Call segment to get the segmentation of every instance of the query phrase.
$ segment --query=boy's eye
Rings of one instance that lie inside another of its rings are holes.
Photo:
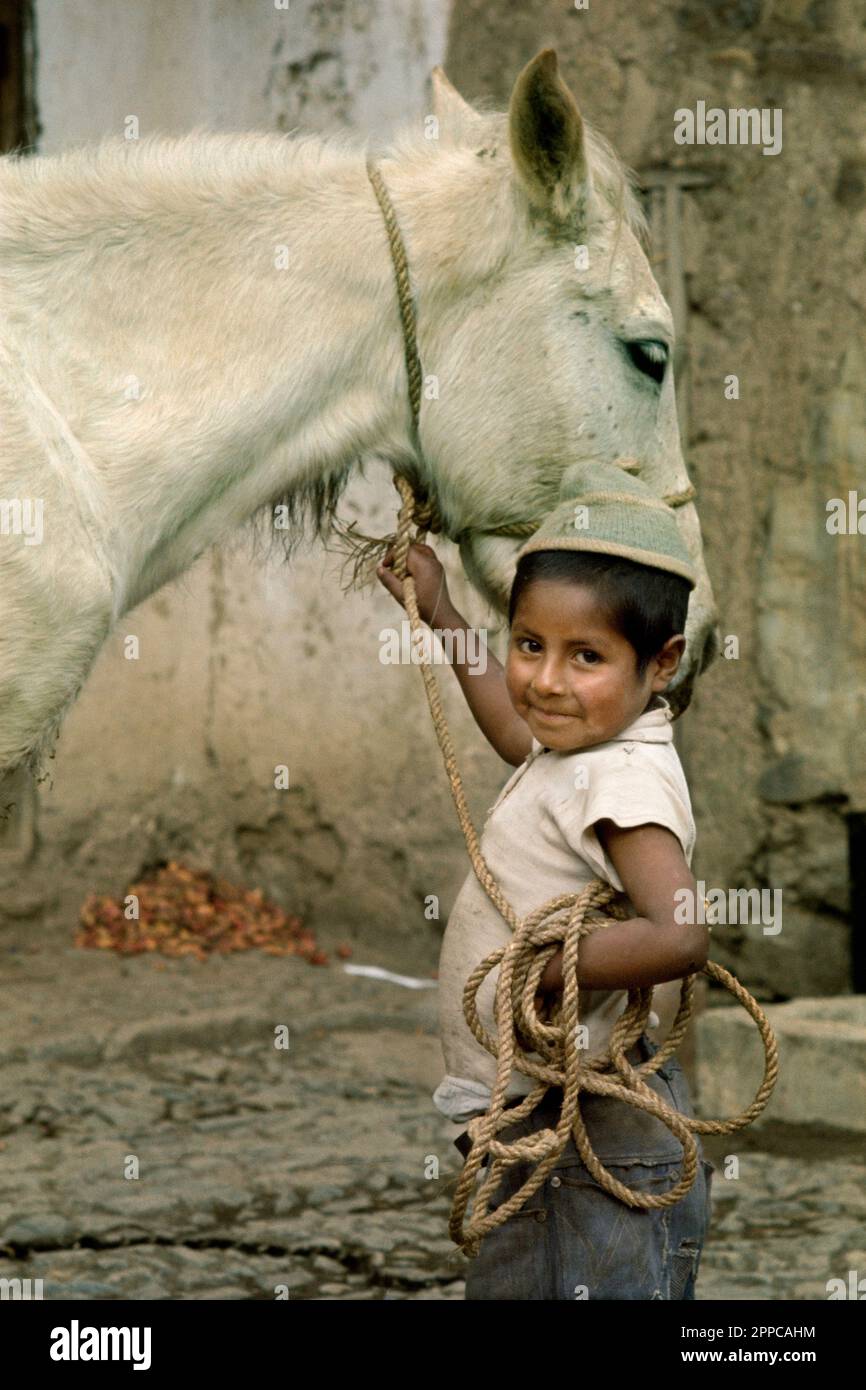
[[[540,644],[536,640],[529,637],[516,639],[517,649],[522,651],[526,650],[533,651],[540,648]],[[575,657],[590,658],[588,664],[593,665],[598,664],[602,659],[599,653],[593,649],[581,649],[575,653]]]

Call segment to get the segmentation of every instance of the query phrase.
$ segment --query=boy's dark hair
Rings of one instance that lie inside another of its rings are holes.
[[[651,660],[671,636],[684,632],[691,587],[686,579],[671,572],[644,565],[626,558],[597,552],[565,550],[542,550],[528,553],[519,560],[509,600],[509,623],[511,627],[521,593],[535,580],[562,581],[583,585],[593,590],[609,624],[627,640],[635,650],[638,679],[643,676]]]

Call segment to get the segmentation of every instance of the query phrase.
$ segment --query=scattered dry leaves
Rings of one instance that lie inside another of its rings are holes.
[[[130,885],[120,902],[106,895],[89,894],[82,906],[76,946],[109,950],[122,954],[154,952],[173,957],[189,956],[202,961],[213,955],[256,949],[275,956],[298,956],[314,965],[328,964],[328,955],[319,948],[312,932],[304,926],[301,918],[286,912],[265,898],[260,888],[244,889],[204,871],[195,871],[172,861]],[[134,909],[123,905],[131,896],[138,899],[138,916],[127,915]],[[351,955],[351,946],[337,946],[337,953],[342,959]]]

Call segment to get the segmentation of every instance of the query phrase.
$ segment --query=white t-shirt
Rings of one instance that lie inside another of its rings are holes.
[[[691,865],[696,833],[685,776],[673,742],[670,704],[659,695],[651,708],[610,741],[576,752],[561,753],[533,740],[531,752],[506,783],[489,812],[481,839],[481,851],[505,896],[521,919],[556,895],[578,892],[596,877],[624,892],[624,886],[592,827],[607,817],[623,828],[654,822],[671,830],[680,840],[687,863]],[[438,1110],[458,1123],[487,1109],[496,1075],[496,1059],[477,1042],[466,1022],[462,1004],[464,984],[478,962],[511,940],[511,930],[471,870],[455,901],[442,942],[439,966],[439,1024],[446,1074],[432,1098]],[[580,990],[580,1019],[588,1027],[588,1057],[604,1053],[615,1021],[627,1005],[627,990]],[[494,1005],[498,966],[484,979],[476,998],[482,1027],[495,1038]],[[515,1069],[508,1086],[507,1098],[527,1093],[536,1083]],[[655,986],[653,1001],[657,1006],[680,994],[680,979]],[[650,1014],[650,1029],[659,1022]]]

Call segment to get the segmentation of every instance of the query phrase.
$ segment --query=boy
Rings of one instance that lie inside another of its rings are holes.
[[[481,842],[483,856],[520,917],[559,893],[574,893],[598,876],[627,895],[635,915],[582,940],[578,973],[581,1021],[588,1026],[588,1056],[602,1055],[630,987],[662,986],[653,997],[659,1005],[708,959],[707,928],[677,920],[678,895],[697,891],[690,867],[696,834],[686,783],[672,739],[670,706],[661,694],[676,673],[685,645],[683,630],[694,573],[671,510],[637,480],[613,465],[587,464],[568,472],[577,496],[557,507],[520,551],[509,608],[510,639],[505,669],[489,652],[483,674],[455,661],[454,669],[477,723],[502,758],[518,767],[490,810]],[[702,1159],[694,1186],[673,1208],[633,1209],[604,1192],[585,1168],[571,1140],[552,1174],[521,1211],[485,1237],[467,1275],[466,1299],[691,1299],[708,1220],[711,1165]],[[447,1074],[432,1099],[442,1113],[461,1123],[488,1109],[496,1062],[474,1038],[462,1012],[463,985],[478,961],[509,941],[510,930],[470,871],[449,918],[440,959],[440,1027]],[[580,1103],[591,1144],[601,1162],[630,1187],[651,1193],[669,1190],[678,1174],[683,1146],[658,1119],[612,1098],[582,1093]],[[442,567],[429,547],[415,545],[408,554],[422,618],[432,626],[467,628],[447,593]],[[645,1080],[669,1105],[691,1116],[689,1089],[679,1064],[673,1059]],[[552,1087],[530,1118],[501,1132],[504,1142],[556,1122],[562,1092]],[[477,994],[480,1020],[495,1035],[493,1008],[498,971],[492,971]],[[495,1206],[526,1181],[532,1167],[518,1163],[504,1175]],[[562,988],[561,950],[550,960],[540,983],[545,994]],[[634,1065],[653,1055],[657,1048],[646,1032],[626,1055]],[[384,586],[402,602],[402,585],[390,571],[390,552],[377,571]],[[535,1083],[515,1071],[507,1095],[517,1102]],[[455,1141],[465,1155],[467,1135]]]

